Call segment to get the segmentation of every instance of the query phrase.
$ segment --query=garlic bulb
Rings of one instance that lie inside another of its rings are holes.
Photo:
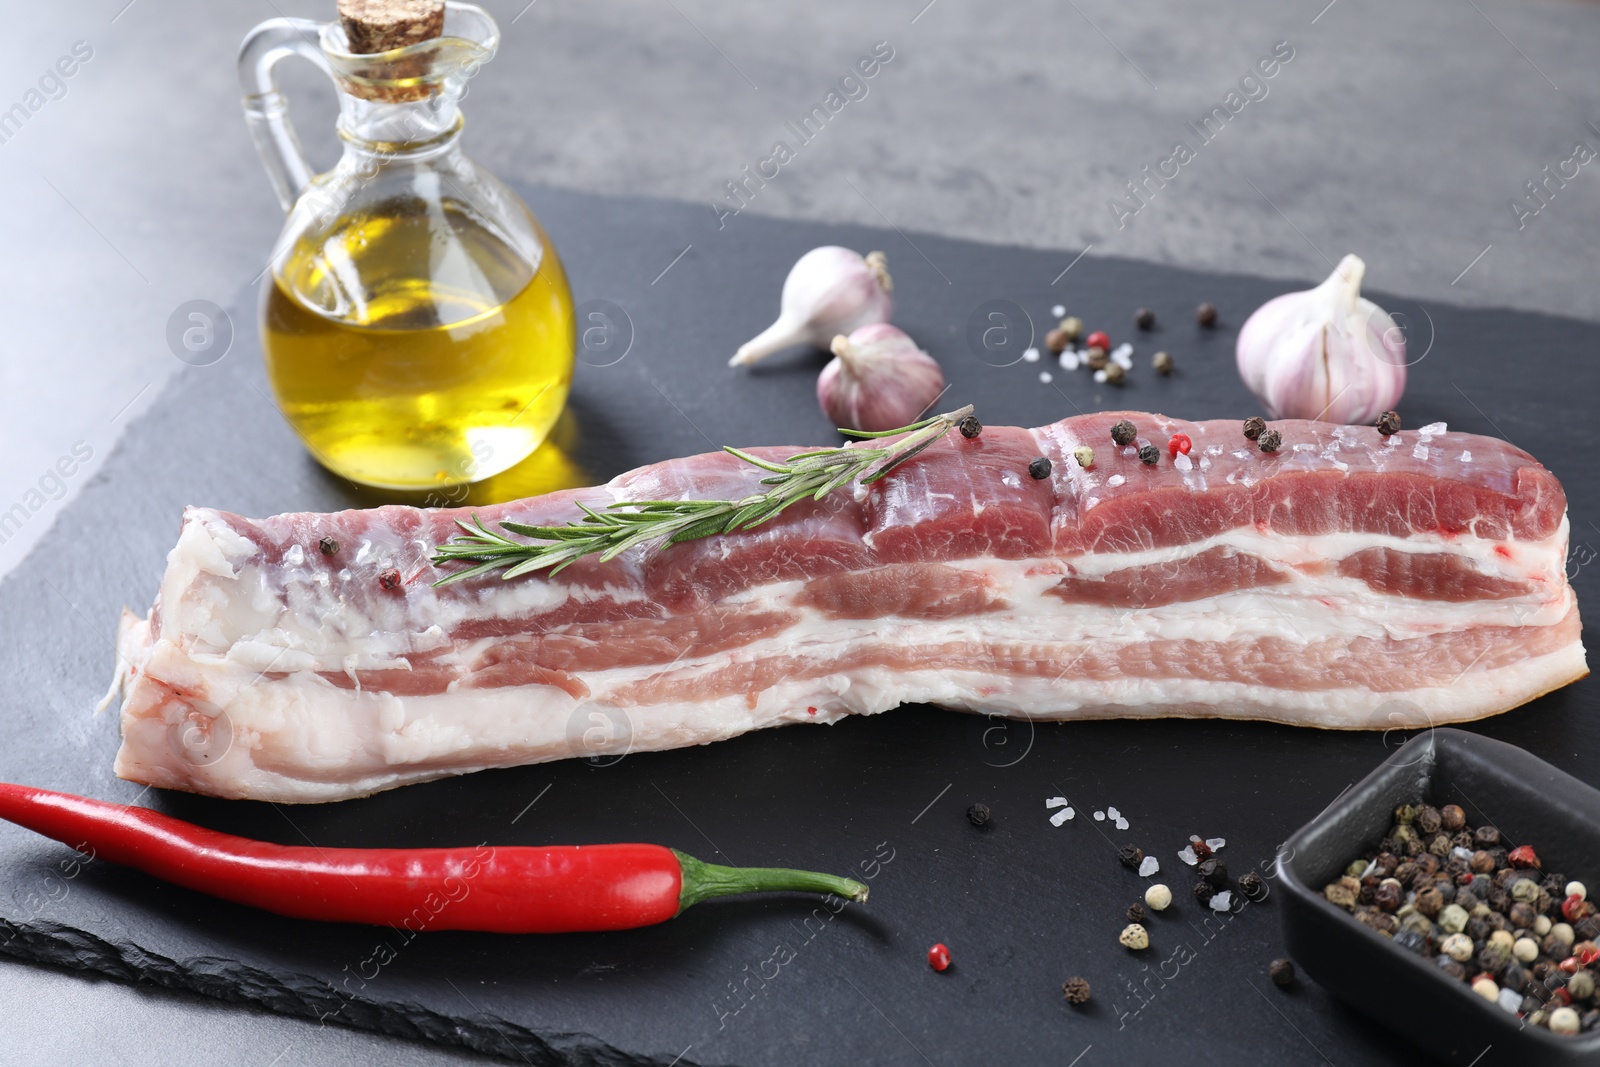
[[[836,357],[822,370],[817,383],[817,397],[822,410],[841,428],[868,431],[884,431],[911,424],[921,417],[944,391],[944,378],[938,363],[901,330],[884,322],[862,326],[849,335],[837,335],[830,346]]]
[[[779,318],[763,332],[740,347],[729,363],[734,366],[751,364],[792,345],[807,343],[819,348],[827,347],[833,338],[867,324],[888,322],[892,309],[892,283],[884,253],[874,251],[864,257],[848,248],[826,245],[807,252],[794,264],[782,288]]]
[[[1239,334],[1236,351],[1238,371],[1249,389],[1262,401],[1270,417],[1315,419],[1348,424],[1368,424],[1399,401],[1407,380],[1405,337],[1390,315],[1358,293],[1366,264],[1354,254],[1345,256],[1329,278],[1314,289],[1281,295],[1267,302],[1250,316]]]

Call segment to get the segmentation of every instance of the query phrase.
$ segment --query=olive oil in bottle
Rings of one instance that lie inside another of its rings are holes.
[[[364,484],[393,489],[429,488],[483,480],[520,462],[543,441],[565,404],[573,370],[575,341],[572,304],[564,271],[549,240],[538,230],[541,257],[535,266],[465,206],[449,199],[429,201],[393,198],[339,219],[334,228],[305,235],[279,259],[265,297],[263,337],[268,375],[285,416],[320,462],[335,472]],[[417,264],[430,265],[419,278]]]

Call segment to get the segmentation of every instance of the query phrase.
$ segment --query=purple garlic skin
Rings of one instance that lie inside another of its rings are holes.
[[[790,270],[782,289],[779,318],[758,336],[741,346],[729,364],[735,366],[752,364],[779,350],[802,343],[825,349],[836,335],[847,334],[862,325],[888,322],[892,312],[892,280],[888,272],[886,256],[881,252],[872,252],[865,256],[840,246],[823,246],[805,253]]]
[[[1406,348],[1403,332],[1388,313],[1358,293],[1366,266],[1359,257],[1347,254],[1327,280],[1314,289],[1280,295],[1258,308],[1241,328],[1236,347],[1237,368],[1247,387],[1260,399],[1270,418],[1300,418],[1350,424],[1370,424],[1378,415],[1397,406],[1407,381]]]
[[[886,323],[862,326],[848,335],[836,335],[831,346],[835,356],[821,372],[817,384],[818,403],[838,428],[875,432],[890,430],[911,424],[923,416],[944,390],[944,377],[938,363],[901,330]]]

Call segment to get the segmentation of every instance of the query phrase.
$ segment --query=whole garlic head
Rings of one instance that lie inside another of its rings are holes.
[[[894,429],[911,424],[921,417],[944,391],[944,378],[939,364],[902,331],[888,323],[864,325],[847,336],[837,335],[830,346],[835,355],[818,377],[817,394],[820,406],[839,428],[876,432]]]
[[[1270,417],[1311,419],[1350,424],[1365,424],[1397,405],[1406,385],[1406,347],[1403,333],[1389,314],[1359,294],[1366,264],[1352,253],[1317,288],[1277,296],[1257,309],[1241,328],[1236,347],[1237,368],[1247,387],[1261,400]]]
[[[805,253],[790,270],[781,293],[779,318],[760,334],[739,348],[729,365],[748,365],[784,348],[804,343],[825,349],[834,337],[866,324],[889,322],[892,310],[892,280],[888,272],[885,253],[869,252],[865,257],[846,247],[824,246]]]

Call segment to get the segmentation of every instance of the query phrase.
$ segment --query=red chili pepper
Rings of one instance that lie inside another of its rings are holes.
[[[1189,454],[1192,448],[1192,442],[1189,436],[1185,434],[1179,433],[1171,436],[1169,443],[1169,458],[1175,458],[1180,453],[1185,455]]]
[[[433,930],[456,929],[511,933],[545,933],[626,929],[660,923],[707,898],[750,892],[787,891],[834,893],[864,903],[868,886],[829,874],[776,868],[736,868],[707,864],[675,850],[649,844],[610,844],[590,846],[479,846],[475,848],[371,849],[283,846],[220,833],[154,811],[0,782],[0,817],[97,857],[212,896],[291,917]]]
[[[1085,338],[1085,347],[1098,347],[1109,353],[1111,345],[1108,334],[1103,331],[1093,331]]]
[[[1512,849],[1507,858],[1512,867],[1522,869],[1539,868],[1541,864],[1533,848],[1527,845],[1523,845]]]
[[[1581,965],[1587,967],[1600,960],[1600,946],[1596,946],[1593,942],[1586,942],[1579,945],[1574,951],[1574,956]]]
[[[942,943],[936,943],[928,951],[928,961],[931,968],[938,972],[944,972],[951,964],[951,955],[947,946]]]
[[[1566,898],[1561,905],[1562,914],[1570,922],[1575,922],[1584,917],[1584,911],[1585,897],[1575,893]]]
[[[1562,971],[1568,974],[1575,974],[1580,967],[1578,959],[1574,956],[1569,956],[1558,963],[1558,968]]]

